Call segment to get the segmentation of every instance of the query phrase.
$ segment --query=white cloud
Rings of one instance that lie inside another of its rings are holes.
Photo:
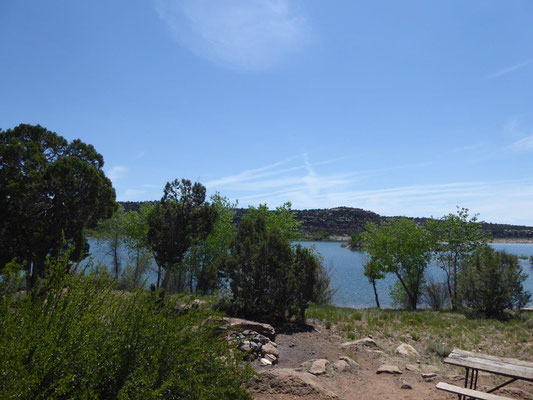
[[[192,52],[213,62],[239,70],[254,71],[265,71],[277,65],[303,47],[309,40],[309,28],[307,20],[294,6],[294,0],[156,0],[156,10],[159,16],[169,27],[177,41]]]
[[[508,146],[508,149],[515,152],[528,152],[533,151],[533,135],[531,135],[514,142]]]
[[[123,166],[114,166],[109,169],[107,173],[107,177],[113,181],[116,181],[123,177],[129,170],[127,167]]]
[[[216,188],[240,202],[242,206],[266,203],[272,207],[291,201],[295,209],[326,208],[341,206],[358,207],[376,212],[383,215],[432,216],[438,217],[455,211],[456,205],[467,207],[474,213],[480,213],[482,219],[492,222],[527,224],[533,225],[533,217],[530,212],[533,207],[533,179],[490,181],[466,181],[399,186],[368,189],[368,185],[379,186],[379,178],[384,172],[396,170],[426,168],[428,163],[402,165],[379,169],[340,173],[322,174],[318,167],[321,163],[311,163],[306,153],[295,158],[220,179]],[[212,189],[208,182],[207,188]]]
[[[488,74],[487,78],[491,79],[500,77],[508,74],[525,67],[531,64],[533,64],[533,59],[529,59],[527,60],[508,67],[497,72],[489,75]]]

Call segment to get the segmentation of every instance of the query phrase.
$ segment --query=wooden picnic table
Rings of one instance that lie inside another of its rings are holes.
[[[471,352],[458,349],[454,349],[444,361],[449,364],[464,367],[466,371],[464,389],[451,385],[440,382],[436,388],[458,394],[460,399],[472,398],[477,399],[490,399],[503,398],[489,394],[509,384],[518,380],[533,382],[533,363],[510,358],[506,358]],[[510,380],[485,392],[476,391],[479,371],[482,371],[510,378]]]

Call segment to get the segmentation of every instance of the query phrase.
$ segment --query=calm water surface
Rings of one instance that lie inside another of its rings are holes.
[[[359,308],[375,307],[374,293],[371,285],[363,274],[363,264],[365,260],[365,253],[358,251],[354,251],[341,247],[342,243],[338,242],[296,242],[305,247],[312,247],[322,256],[325,267],[331,271],[332,285],[336,290],[333,300],[334,305]],[[495,250],[505,250],[510,253],[520,256],[533,256],[533,244],[500,243],[490,244]],[[378,293],[382,307],[392,307],[392,302],[389,293],[389,289],[395,282],[394,276],[389,274],[385,279],[378,281],[377,285]],[[111,258],[106,254],[107,250],[93,240],[89,240],[91,255],[96,262],[100,261],[106,265],[111,265]],[[533,293],[533,269],[530,265],[528,260],[520,260],[523,270],[529,276],[524,284],[525,288]],[[437,282],[444,282],[445,278],[443,271],[433,263],[427,270],[426,277]],[[147,280],[148,284],[155,282],[157,276],[152,271]],[[126,252],[122,251],[122,263],[124,266],[127,262]]]
[[[373,288],[363,273],[364,269],[365,253],[360,251],[354,251],[341,247],[342,243],[336,242],[297,242],[306,247],[312,247],[322,255],[325,267],[330,269],[332,278],[332,285],[336,290],[333,301],[334,305],[359,308],[375,307]],[[533,244],[501,243],[493,243],[492,247],[497,250],[504,250],[512,254],[529,257],[533,255]],[[378,281],[377,288],[380,301],[382,307],[392,307],[392,302],[389,293],[389,287],[395,283],[394,275],[388,274],[385,279]],[[525,288],[533,293],[533,269],[530,265],[528,260],[519,260],[525,273],[529,275],[524,284]],[[437,282],[445,282],[444,271],[432,263],[426,273],[427,277]]]

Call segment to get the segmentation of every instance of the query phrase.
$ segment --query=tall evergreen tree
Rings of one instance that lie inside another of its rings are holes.
[[[58,256],[58,251],[74,246],[74,251],[69,252],[71,260],[76,261],[85,257],[88,247],[83,233],[84,229],[94,227],[99,219],[108,218],[115,208],[115,192],[110,181],[103,172],[104,159],[94,148],[78,139],[71,142],[39,125],[22,124],[12,129],[0,130],[0,266],[15,258],[26,268],[27,289],[31,289],[45,272],[47,256]]]
[[[167,182],[163,196],[150,212],[148,218],[148,238],[152,248],[156,262],[162,267],[165,273],[162,284],[163,289],[168,289],[172,271],[177,272],[180,289],[185,289],[185,272],[182,267],[182,262],[188,250],[200,239],[205,239],[212,230],[217,216],[216,208],[206,201],[206,188],[198,182],[192,184],[190,180],[183,179],[180,181],[176,179],[172,182]]]

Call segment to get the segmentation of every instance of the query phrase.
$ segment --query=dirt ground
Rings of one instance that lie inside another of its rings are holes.
[[[258,360],[253,365],[260,372],[266,369],[287,368],[306,370],[301,367],[304,362],[317,359],[326,359],[333,363],[341,356],[349,356],[358,363],[359,367],[349,371],[336,372],[330,367],[327,374],[313,377],[319,385],[336,394],[339,399],[395,400],[408,399],[417,400],[440,399],[454,399],[458,397],[435,389],[436,382],[442,381],[461,386],[464,380],[464,370],[443,364],[441,359],[425,356],[423,350],[411,343],[421,355],[419,359],[396,355],[394,351],[399,344],[384,339],[376,340],[378,348],[359,347],[355,350],[343,350],[341,344],[347,340],[332,333],[323,326],[317,323],[309,325],[307,329],[278,331],[276,338],[280,355],[278,364],[270,367],[261,367]],[[513,399],[526,399],[533,400],[533,383],[516,382],[495,393]],[[312,399],[314,396],[280,393],[284,390],[275,390],[268,393],[253,393],[254,400],[295,400]],[[478,384],[478,390],[485,390],[502,382],[501,378],[494,377],[480,372]],[[377,369],[383,364],[397,365],[402,373],[398,375],[384,374],[376,374]],[[422,377],[421,372],[434,372],[438,376],[426,382]],[[406,369],[406,364],[415,365],[420,371],[410,371]],[[406,382],[411,388],[401,388]]]

